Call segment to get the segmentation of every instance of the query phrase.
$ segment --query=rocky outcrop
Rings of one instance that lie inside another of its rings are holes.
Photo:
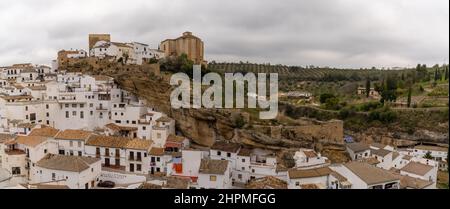
[[[187,137],[193,140],[196,144],[209,147],[218,139],[232,140],[250,146],[278,150],[288,148],[309,147],[313,147],[315,143],[328,143],[337,144],[342,143],[342,139],[343,127],[342,122],[334,121],[329,123],[325,122],[315,122],[309,121],[298,126],[291,126],[280,123],[276,125],[254,126],[249,118],[248,114],[236,110],[216,109],[173,109],[170,104],[170,95],[172,88],[169,84],[169,74],[159,73],[159,66],[155,65],[137,66],[130,66],[114,63],[91,60],[77,62],[70,62],[70,65],[62,66],[63,69],[70,71],[79,71],[90,74],[99,74],[111,76],[124,89],[146,100],[148,105],[166,114],[176,120],[176,126],[177,130]],[[235,117],[240,117],[244,118],[246,125],[240,127],[235,124]]]
[[[448,139],[449,139],[448,133],[444,133],[431,131],[422,129],[417,130],[412,134],[401,132],[392,132],[385,128],[376,128],[372,127],[374,128],[370,128],[363,132],[348,132],[348,134],[353,136],[358,141],[369,143],[375,142],[392,145],[399,146],[407,146],[416,144],[420,142],[426,142],[447,144],[449,143]]]

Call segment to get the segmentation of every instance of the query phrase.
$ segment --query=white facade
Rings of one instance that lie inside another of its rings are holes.
[[[325,166],[329,164],[328,159],[328,158],[321,156],[318,152],[317,154],[314,150],[308,149],[300,149],[299,151],[295,152],[294,159],[296,164],[295,167],[298,168],[312,168],[321,167]]]
[[[225,160],[223,161],[225,161],[227,165],[224,173],[211,173],[205,172],[207,173],[201,172],[199,173],[196,187],[202,189],[231,189],[232,185],[232,181],[231,174],[232,170],[231,169],[230,162]]]
[[[36,183],[41,183],[54,182],[59,184],[68,186],[71,189],[88,189],[92,188],[96,186],[97,180],[100,175],[101,171],[101,165],[99,160],[97,162],[90,164],[89,167],[81,171],[69,171],[65,170],[51,169],[37,166],[31,171],[35,172],[35,176],[32,178],[31,182]]]

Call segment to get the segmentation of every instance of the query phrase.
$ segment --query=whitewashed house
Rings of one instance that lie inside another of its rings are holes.
[[[392,152],[393,151],[396,149],[392,146],[379,143],[372,143],[369,145],[371,149],[377,150],[380,149],[384,149]]]
[[[428,153],[432,156],[433,160],[447,162],[448,152],[448,147],[431,146],[425,145],[419,145],[417,146],[416,146],[411,150],[415,156],[419,156],[423,157],[424,156]]]
[[[242,148],[237,155],[236,165],[233,169],[232,179],[234,183],[239,183],[246,184],[253,180],[258,178],[262,178],[268,176],[272,176],[285,181],[287,180],[287,169],[278,163],[278,160],[276,154],[270,151],[259,149],[250,149]]]
[[[350,143],[346,145],[346,149],[350,156],[352,160],[356,160],[364,158],[369,158],[370,156],[370,146],[366,144],[362,143]]]
[[[314,150],[310,149],[303,149],[303,148],[296,152],[293,158],[294,158],[295,162],[295,167],[299,169],[304,168],[313,168],[322,167],[326,166],[330,164],[330,162],[327,158],[320,155],[320,153],[316,153]]]
[[[287,181],[288,185],[288,189],[349,189],[351,185],[345,177],[336,172],[332,170],[327,166],[323,167],[319,167],[306,169],[299,169],[295,168],[288,171],[288,177]]]
[[[36,163],[36,166],[34,170],[36,175],[33,177],[32,182],[37,183],[53,182],[61,185],[65,185],[71,189],[89,189],[95,187],[97,182],[97,178],[100,176],[101,168],[101,164],[100,159],[96,158],[76,156],[58,155],[49,154]]]
[[[419,178],[424,180],[433,182],[437,182],[437,175],[438,167],[436,166],[428,165],[417,162],[413,162],[411,161],[405,166],[401,169],[400,170],[400,174],[410,176],[415,178]]]
[[[92,134],[93,133],[89,131],[79,130],[66,129],[66,130],[61,131],[54,137],[58,144],[58,153],[62,155],[79,156],[85,156],[85,146],[86,142],[88,139]]]
[[[392,167],[392,164],[393,152],[385,149],[371,149],[371,156],[377,160],[379,162],[375,165],[378,167],[388,170]]]
[[[148,140],[125,138],[121,137],[103,136],[97,135],[91,135],[85,145],[85,152],[86,156],[93,157],[101,159],[102,167],[108,168],[140,174],[148,174],[150,163],[148,154],[152,146],[152,141]]]
[[[152,135],[151,139],[154,143],[155,148],[156,147],[163,147],[166,143],[167,139],[170,134],[175,134],[175,120],[172,119],[166,116],[162,116],[162,117],[156,119],[156,123],[152,126],[151,135]]]
[[[341,175],[346,178],[351,185],[351,189],[400,189],[400,178],[389,171],[373,166],[369,164],[355,161],[340,165],[330,166],[330,168]]]
[[[223,141],[217,141],[211,146],[210,151],[210,157],[211,159],[222,160],[226,160],[230,161],[232,167],[236,169],[236,165],[237,157],[238,153],[241,148],[241,145],[236,143],[231,142],[221,140]]]
[[[192,183],[196,183],[198,179],[199,171],[201,162],[205,154],[204,152],[200,150],[189,149],[185,149],[181,151],[182,155],[181,158],[174,158],[173,157],[172,162],[168,163],[167,167],[168,169],[167,176],[174,176],[188,178],[190,179]]]
[[[230,162],[227,160],[202,159],[200,165],[197,184],[196,186],[201,189],[230,189],[232,186],[231,169]]]

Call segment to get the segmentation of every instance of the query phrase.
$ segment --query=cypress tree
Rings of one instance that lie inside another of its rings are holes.
[[[412,90],[411,85],[408,90],[407,105],[409,108],[411,105],[411,95],[412,97],[411,93],[412,95]]]
[[[370,94],[370,89],[371,85],[369,77],[366,79],[366,97],[368,98]]]

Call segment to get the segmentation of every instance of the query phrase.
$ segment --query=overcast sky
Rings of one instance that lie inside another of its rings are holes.
[[[434,64],[448,62],[449,58],[449,0],[282,0],[278,1],[270,0],[219,1],[213,0],[86,0],[0,0],[0,66],[24,62],[32,62],[38,64],[49,64],[59,49],[88,48],[88,33],[110,33],[113,40],[122,42],[135,41],[146,43],[155,48],[164,39],[177,37],[184,31],[191,31],[205,42],[205,56],[208,61],[245,61],[276,64],[329,66],[333,67],[414,66],[418,63]]]

